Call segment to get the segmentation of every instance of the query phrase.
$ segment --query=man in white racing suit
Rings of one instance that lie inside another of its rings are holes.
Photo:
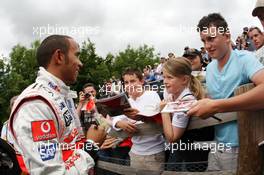
[[[93,174],[93,167],[94,165],[93,154],[98,148],[95,143],[102,143],[105,137],[105,133],[104,128],[93,126],[84,134],[77,114],[72,99],[75,94],[67,85],[76,81],[79,69],[83,66],[78,57],[80,52],[78,44],[70,37],[61,35],[51,35],[43,41],[37,51],[37,60],[40,67],[36,81],[22,92],[16,101],[12,110],[10,117],[8,130],[14,143],[14,147],[17,153],[17,158],[23,172],[28,174],[52,174],[56,175],[63,174]]]

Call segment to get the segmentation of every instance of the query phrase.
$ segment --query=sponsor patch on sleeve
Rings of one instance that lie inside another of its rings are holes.
[[[39,154],[43,162],[44,161],[50,160],[54,158],[56,153],[56,143],[50,143],[52,144],[47,144],[41,145],[38,149]]]
[[[63,115],[66,127],[70,126],[71,122],[73,119],[73,118],[68,110],[66,111],[65,111]]]
[[[68,170],[73,166],[75,165],[75,161],[79,159],[80,158],[80,154],[76,154],[72,156],[65,162],[66,169]]]
[[[47,140],[50,140],[57,137],[55,125],[53,120],[43,120],[39,121],[35,121],[31,122],[32,135],[34,143],[35,142]]]

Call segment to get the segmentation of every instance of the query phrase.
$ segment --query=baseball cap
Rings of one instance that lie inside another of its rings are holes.
[[[264,8],[264,0],[257,0],[255,7],[252,12],[252,16],[255,16],[253,17],[257,16],[257,12],[261,7]]]

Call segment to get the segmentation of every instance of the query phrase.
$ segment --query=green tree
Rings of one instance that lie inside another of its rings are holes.
[[[11,72],[10,72],[12,77],[13,75],[11,74],[14,74],[20,76],[21,76],[21,81],[17,82],[18,83],[17,85],[19,89],[23,89],[29,85],[29,84],[33,83],[36,77],[37,71],[38,71],[38,67],[36,59],[36,51],[40,44],[40,42],[38,41],[36,41],[32,43],[30,48],[26,48],[25,46],[17,45],[12,49],[10,56],[11,60],[10,59]]]
[[[13,47],[9,59],[4,59],[7,60],[0,63],[1,85],[1,89],[5,89],[0,94],[0,115],[2,121],[7,119],[9,115],[9,102],[12,97],[19,94],[29,85],[33,83],[36,77],[37,69],[37,65],[35,56],[36,54],[36,50],[40,43],[38,40],[32,43],[30,48],[28,48],[19,44]]]
[[[0,116],[2,121],[3,117],[4,119],[7,112],[6,104],[7,102],[5,89],[6,75],[8,71],[8,67],[6,63],[5,62],[6,58],[2,57],[0,59],[0,89],[3,89],[0,92]]]
[[[141,46],[137,48],[132,48],[129,44],[126,49],[123,51],[119,52],[115,58],[113,65],[113,73],[116,77],[120,77],[120,76],[125,68],[129,67],[133,68],[137,68],[141,70],[147,65],[152,65],[156,62],[158,62],[158,54],[155,54],[155,49],[146,45]]]
[[[88,40],[83,42],[80,51],[80,59],[83,65],[83,68],[81,69],[78,77],[77,82],[73,87],[73,89],[80,91],[81,90],[83,85],[88,82],[95,84],[97,87],[105,81],[103,80],[109,79],[111,76],[108,67],[105,63],[105,59],[104,59],[96,54],[96,49],[94,43],[93,43],[88,39]]]
[[[113,75],[114,69],[113,65],[114,63],[115,58],[113,54],[109,53],[106,55],[106,57],[104,61],[109,71],[110,75]]]

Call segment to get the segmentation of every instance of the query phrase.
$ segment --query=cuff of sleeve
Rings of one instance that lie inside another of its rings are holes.
[[[117,128],[116,125],[117,122],[121,121],[121,119],[116,119],[114,118],[112,122],[112,126],[114,130],[118,131],[123,130],[121,128]]]

